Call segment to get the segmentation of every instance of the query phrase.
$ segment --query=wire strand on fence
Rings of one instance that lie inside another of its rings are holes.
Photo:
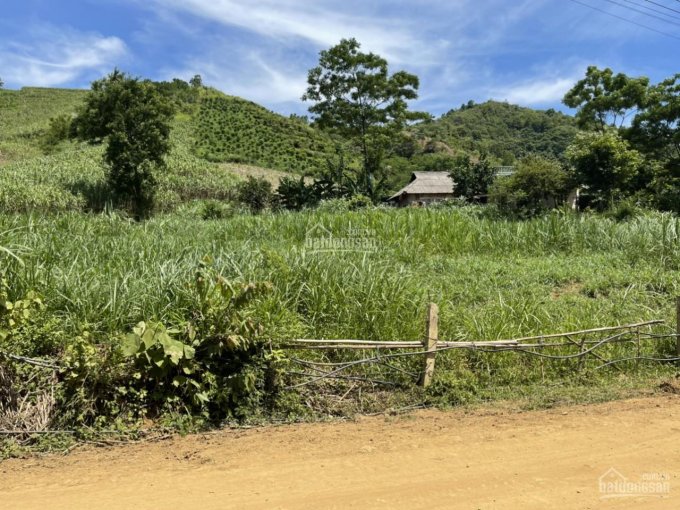
[[[494,342],[474,342],[456,343],[450,342],[443,346],[437,348],[437,353],[458,349],[463,349],[475,352],[495,353],[506,352],[525,354],[542,358],[556,360],[582,359],[603,345],[611,343],[635,342],[625,337],[639,332],[639,328],[649,325],[664,323],[661,321],[649,321],[641,323],[619,327],[599,328],[555,335],[554,337],[567,337],[579,334],[586,334],[624,329],[629,330],[595,341],[585,341],[581,344],[573,340],[569,343],[564,342],[545,344],[516,344],[490,345]],[[381,354],[377,348],[378,354],[372,357],[348,362],[324,362],[308,361],[292,358],[298,363],[317,366],[338,367],[328,372],[318,369],[322,374],[304,382],[288,386],[283,389],[289,390],[305,386],[327,378],[333,378],[336,374],[353,367],[365,364],[374,363],[385,364],[385,360],[428,354],[427,350],[408,352]],[[544,354],[531,349],[570,347],[580,347],[585,344],[592,346],[575,354],[556,355]],[[655,358],[639,356],[617,360],[609,361],[597,356],[602,361],[607,361],[595,369],[596,370],[625,361],[642,360],[662,362],[679,361],[680,357],[676,358]],[[677,337],[677,334],[662,334],[640,333],[649,339],[653,339]],[[547,338],[547,335],[543,337],[525,337],[526,340]],[[410,375],[417,375],[404,371]]]

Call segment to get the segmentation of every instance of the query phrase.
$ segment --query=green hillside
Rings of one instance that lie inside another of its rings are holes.
[[[468,152],[486,153],[506,164],[511,164],[517,158],[529,153],[538,153],[560,157],[575,135],[577,130],[574,118],[553,110],[542,111],[494,101],[489,101],[482,104],[472,104],[449,112],[438,119],[418,126],[415,130],[416,135],[423,140],[429,139],[434,142],[442,142],[452,149]]]
[[[0,210],[11,212],[30,210],[52,211],[98,209],[104,207],[108,198],[105,191],[105,170],[101,164],[102,148],[78,142],[63,142],[54,154],[44,155],[41,150],[41,140],[52,117],[74,114],[85,96],[86,91],[75,90],[26,88],[19,91],[0,90]],[[158,204],[161,209],[171,209],[188,200],[197,199],[217,199],[229,197],[238,178],[228,167],[208,162],[197,157],[193,152],[195,126],[191,118],[181,113],[175,120],[171,136],[172,150],[167,158],[168,170],[159,176]]]
[[[36,88],[24,88],[18,91],[10,90],[0,90],[0,162],[10,160],[21,159],[39,155],[41,151],[39,146],[40,138],[48,126],[51,118],[61,115],[69,115],[74,113],[85,97],[86,91],[80,90]]]
[[[242,163],[297,173],[312,173],[326,166],[326,157],[334,152],[334,144],[330,138],[309,126],[301,120],[290,119],[274,113],[252,102],[226,95],[211,89],[201,99],[196,119],[196,154],[200,157],[212,161]]]
[[[170,209],[187,200],[228,197],[236,181],[247,175],[276,170],[275,181],[285,172],[312,174],[326,166],[327,157],[335,152],[335,141],[302,120],[284,117],[251,102],[223,94],[215,89],[203,89],[188,102],[177,95],[173,97],[180,107],[172,131],[173,148],[168,158],[168,172],[159,176],[159,203],[162,208]],[[0,90],[0,209],[8,211],[35,209],[47,210],[98,209],[105,204],[105,172],[101,164],[101,148],[69,141],[61,142],[50,156],[43,154],[43,139],[52,117],[74,115],[87,91],[56,89],[25,88],[18,91]],[[394,158],[388,162],[392,168],[392,184],[395,189],[408,179],[411,171],[426,168],[430,152],[486,152],[499,162],[510,164],[518,157],[531,152],[560,156],[576,132],[573,118],[553,111],[538,111],[498,102],[489,102],[453,110],[437,120],[414,127],[410,139],[418,143],[412,156]],[[253,167],[260,167],[261,172],[253,172]]]

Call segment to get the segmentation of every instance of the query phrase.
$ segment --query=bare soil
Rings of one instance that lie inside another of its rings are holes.
[[[610,508],[679,509],[680,505],[680,395],[670,395],[530,412],[491,409],[445,412],[427,410],[407,416],[364,418],[351,422],[309,424],[227,431],[110,448],[86,447],[67,455],[0,462],[0,509],[32,509],[144,509],[177,508],[185,510],[238,509],[396,509],[591,509]],[[600,476],[606,483],[624,476],[633,488],[608,494],[600,491]],[[650,485],[653,479],[665,484],[666,489]]]

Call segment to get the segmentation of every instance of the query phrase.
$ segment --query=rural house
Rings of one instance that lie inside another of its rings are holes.
[[[390,196],[389,201],[401,207],[416,204],[425,204],[454,198],[454,183],[448,172],[422,171],[417,172],[413,172],[410,183],[391,197]]]

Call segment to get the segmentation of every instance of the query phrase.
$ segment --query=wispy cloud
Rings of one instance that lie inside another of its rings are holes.
[[[26,32],[29,42],[11,41],[0,42],[0,67],[3,71],[3,78],[9,86],[27,84],[38,86],[57,86],[92,77],[92,73],[100,74],[117,64],[128,52],[126,45],[120,38],[112,36],[107,37],[96,33],[81,32],[71,29],[57,28],[49,26],[40,26]]]
[[[285,44],[295,44],[301,39],[320,47],[327,47],[337,43],[340,39],[352,36],[360,40],[366,49],[377,52],[396,62],[412,59],[417,54],[423,59],[430,53],[430,49],[417,35],[416,27],[407,19],[397,17],[370,15],[370,5],[353,0],[349,0],[340,5],[336,2],[321,0],[312,2],[304,0],[252,0],[246,3],[238,0],[150,0],[157,11],[171,10],[183,12],[228,26],[241,28],[269,38],[277,38]]]
[[[306,88],[306,74],[299,72],[293,72],[286,68],[280,68],[268,62],[257,52],[251,50],[229,66],[220,65],[218,59],[209,54],[186,63],[185,67],[178,69],[168,69],[163,74],[166,79],[179,76],[187,79],[196,74],[202,75],[205,83],[229,94],[245,98],[264,105],[294,103],[299,101]]]
[[[576,77],[566,77],[540,78],[540,77],[518,83],[512,84],[508,87],[490,92],[490,97],[497,100],[504,100],[512,103],[531,106],[548,104],[561,101],[566,92],[572,87],[578,78]]]

